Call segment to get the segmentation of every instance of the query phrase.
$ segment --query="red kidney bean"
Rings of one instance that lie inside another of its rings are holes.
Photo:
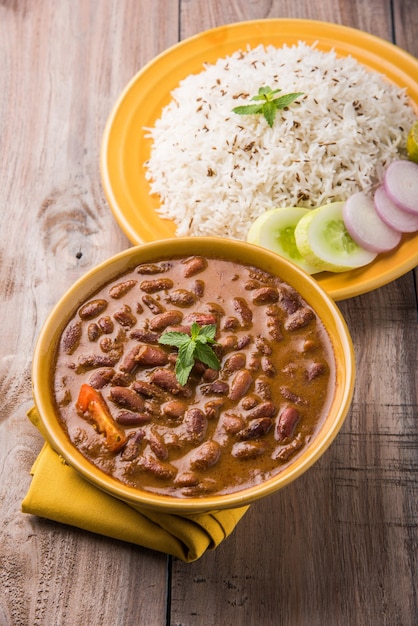
[[[242,399],[241,404],[242,408],[247,411],[251,409],[252,409],[258,405],[260,400],[257,396],[251,395],[247,395]]]
[[[79,310],[79,315],[81,319],[85,320],[89,320],[96,317],[106,309],[108,305],[107,301],[103,299],[95,299],[88,302],[82,306]]]
[[[142,301],[150,310],[154,315],[160,314],[164,312],[165,312],[165,308],[163,305],[150,295],[146,294],[146,295],[142,296]]]
[[[248,346],[251,343],[252,339],[251,335],[246,335],[239,337],[239,338],[236,346],[238,350],[241,350]]]
[[[215,319],[223,317],[225,314],[224,308],[219,304],[215,302],[209,302],[207,303],[206,304],[206,308],[211,315],[212,313],[215,317],[216,315]]]
[[[96,322],[92,322],[88,325],[87,330],[87,335],[90,342],[96,342],[101,335],[103,333]]]
[[[275,376],[277,371],[275,366],[271,359],[267,356],[263,356],[261,359],[261,368],[264,373],[270,377],[274,377]]]
[[[112,368],[101,368],[92,373],[89,379],[89,384],[96,389],[100,389],[111,383],[115,374],[115,370]]]
[[[241,319],[242,324],[244,328],[251,326],[253,317],[252,311],[249,307],[245,299],[240,297],[233,297],[233,306],[237,313]]]
[[[208,420],[210,420],[218,418],[220,411],[224,404],[224,400],[221,398],[216,398],[216,399],[209,401],[204,404],[204,412]]]
[[[135,359],[136,354],[140,350],[142,346],[138,345],[133,347],[124,357],[122,364],[120,366],[121,371],[127,373],[131,373],[138,365]]]
[[[185,324],[190,325],[195,322],[200,326],[211,325],[216,324],[217,321],[215,316],[213,314],[199,313],[192,313],[186,315],[183,320]]]
[[[184,416],[183,424],[186,430],[186,434],[193,440],[201,441],[204,437],[206,433],[207,427],[207,420],[205,415],[201,409],[192,407],[187,410]]]
[[[164,365],[168,363],[168,359],[167,354],[163,349],[156,346],[142,345],[135,354],[134,358],[136,362],[141,366],[146,366],[155,367],[160,365]]]
[[[115,386],[110,389],[109,396],[111,400],[120,406],[128,409],[134,412],[142,412],[144,408],[144,401],[136,392],[129,388],[125,387]]]
[[[172,267],[172,263],[168,262],[164,262],[156,264],[142,264],[136,268],[137,273],[144,275],[152,275],[160,273],[163,273],[167,271]]]
[[[134,328],[130,333],[130,338],[135,339],[144,343],[154,344],[158,344],[159,339],[161,335],[157,333],[147,330],[143,328]]]
[[[125,295],[137,284],[137,280],[128,280],[116,284],[112,286],[109,290],[109,295],[114,299],[119,299]]]
[[[172,465],[168,463],[151,457],[143,456],[138,463],[138,467],[150,473],[156,478],[163,480],[172,480],[177,473],[177,469]]]
[[[299,405],[306,405],[306,400],[304,399],[300,396],[291,391],[288,387],[284,386],[280,386],[280,392],[283,397],[291,402],[292,402]]]
[[[176,325],[172,326],[169,326],[165,329],[167,333],[168,332],[179,332],[190,335],[191,331],[191,326],[189,325]],[[177,353],[175,353],[175,356],[177,359]],[[171,353],[171,355],[174,355],[174,353]]]
[[[229,351],[236,350],[238,346],[238,338],[234,335],[227,335],[229,336],[219,338],[218,342],[217,340],[218,346],[213,347],[215,349],[219,347],[220,347],[224,353]]]
[[[267,434],[271,428],[273,423],[271,419],[267,417],[259,417],[261,418],[252,419],[245,428],[242,429],[238,434],[240,439],[247,440],[253,439],[257,439]]]
[[[190,466],[192,470],[205,470],[215,465],[219,460],[221,453],[221,449],[219,443],[213,440],[208,440],[193,451],[190,460]]]
[[[187,487],[183,488],[181,492],[183,496],[188,496],[188,497],[192,496],[196,497],[211,493],[216,490],[217,486],[217,482],[213,479],[209,478],[205,478],[203,479],[199,479],[199,483],[194,486]]]
[[[252,291],[259,288],[261,286],[259,281],[258,281],[254,279],[249,279],[251,280],[247,280],[244,285],[244,289],[247,291]]]
[[[295,429],[300,419],[300,414],[298,410],[293,407],[289,406],[284,408],[280,413],[277,419],[275,434],[275,438],[280,442],[287,440],[292,438]]]
[[[284,315],[282,308],[277,304],[270,304],[265,307],[265,314],[268,316],[282,318]]]
[[[149,321],[149,327],[151,331],[161,331],[165,329],[170,326],[178,324],[182,321],[183,317],[183,313],[179,311],[175,310],[170,310],[165,312],[158,314],[153,318]]]
[[[166,291],[172,289],[174,284],[172,280],[168,278],[160,278],[156,279],[150,280],[145,280],[140,283],[140,289],[145,292],[149,294],[156,293],[160,291]]]
[[[183,386],[178,383],[176,376],[174,372],[166,369],[157,369],[152,372],[151,377],[151,382],[152,382],[159,387],[167,391],[168,391],[174,395],[178,395],[186,397],[191,397],[193,392],[189,384]]]
[[[258,268],[253,267],[249,269],[249,274],[251,278],[256,280],[263,284],[265,283],[269,283],[271,280],[271,275],[264,271]]]
[[[79,374],[87,371],[93,369],[100,367],[112,367],[116,365],[119,360],[120,355],[116,353],[111,352],[105,355],[81,355],[78,360],[78,363],[76,367],[76,373]]]
[[[132,381],[130,374],[125,372],[115,371],[115,373],[112,379],[112,384],[116,386],[129,386]]]
[[[277,407],[270,401],[266,401],[259,404],[250,410],[247,417],[251,419],[256,418],[267,417],[271,418],[275,415],[277,411]]]
[[[238,352],[233,354],[227,358],[223,366],[223,370],[228,376],[232,373],[241,369],[245,367],[246,363],[246,356],[242,352]]]
[[[137,429],[130,435],[137,443],[141,443],[145,438],[145,430],[141,428]]]
[[[316,349],[317,345],[312,339],[306,339],[303,344],[303,352],[308,353]]]
[[[198,256],[194,256],[182,261],[183,267],[184,265],[184,270],[183,274],[186,279],[192,276],[205,270],[207,266],[207,262],[205,258]]]
[[[219,372],[216,370],[206,367],[203,371],[202,376],[202,380],[205,382],[214,382],[219,376]]]
[[[200,389],[203,395],[217,395],[226,396],[229,391],[229,384],[223,381],[217,380],[214,382],[202,385]]]
[[[222,420],[221,424],[224,430],[231,435],[235,435],[241,431],[242,431],[246,423],[243,417],[238,414],[226,413],[222,416]]]
[[[102,338],[99,343],[100,347],[100,348],[103,352],[108,353],[114,350],[118,352],[121,356],[121,354],[123,350],[123,346],[118,346],[112,338],[108,337],[102,337]]]
[[[260,353],[264,355],[268,355],[272,354],[272,348],[270,344],[267,339],[258,335],[255,340],[255,345],[257,349]]]
[[[308,381],[312,381],[313,380],[319,376],[325,373],[326,369],[326,366],[322,363],[313,362],[308,365],[305,372],[305,376]]]
[[[62,338],[61,344],[63,349],[66,354],[70,355],[76,350],[79,345],[81,339],[82,333],[82,326],[81,322],[77,321],[69,325],[64,332]]]
[[[192,487],[198,485],[199,481],[199,478],[197,474],[193,472],[184,472],[177,475],[174,480],[174,484],[179,487]]]
[[[160,434],[151,429],[147,436],[148,443],[152,451],[159,460],[164,461],[168,458],[168,450],[165,444],[163,439]]]
[[[177,289],[169,292],[167,299],[170,303],[183,308],[187,308],[193,305],[196,301],[196,296],[192,292],[185,289]]]
[[[229,396],[228,394],[229,399],[234,401],[238,400],[244,396],[250,388],[253,382],[253,378],[247,369],[243,369],[238,372],[235,376],[230,386]]]
[[[262,399],[267,400],[271,400],[272,394],[270,384],[264,377],[260,377],[256,379],[255,384],[255,391]]]
[[[121,453],[121,459],[124,461],[132,461],[138,457],[140,451],[140,447],[139,443],[132,438],[128,439],[128,440]]]
[[[203,281],[198,279],[196,279],[193,284],[193,285],[191,289],[192,292],[196,297],[201,298],[204,296],[205,285]]]
[[[236,317],[232,316],[227,316],[229,317],[224,318],[222,325],[222,330],[231,331],[237,331],[240,327],[240,323],[238,319]]]
[[[277,302],[279,298],[279,294],[278,294],[277,290],[271,287],[262,287],[252,292],[251,299],[253,304],[257,305]]]
[[[179,400],[170,400],[163,404],[161,408],[163,414],[171,419],[178,419],[184,416],[187,406],[187,404]]]
[[[280,446],[275,449],[272,455],[273,460],[281,462],[285,462],[289,460],[293,454],[295,454],[299,449],[303,447],[304,441],[300,433],[292,442],[284,446]]]
[[[267,325],[268,333],[274,341],[279,342],[283,340],[284,338],[282,331],[281,321],[278,317],[270,316],[267,320]]]
[[[299,295],[293,290],[288,287],[282,285],[278,287],[279,302],[282,308],[289,314],[293,314],[301,305],[301,301]]]
[[[115,421],[124,426],[131,427],[141,425],[150,422],[152,418],[149,414],[137,412],[127,411],[121,411],[115,415]]]
[[[164,399],[165,395],[163,391],[155,385],[146,381],[141,380],[137,380],[132,383],[132,388],[135,392],[140,394],[146,398],[161,401]]]
[[[262,441],[242,441],[233,444],[231,452],[232,456],[239,459],[246,460],[253,459],[261,456],[265,453],[266,449],[266,444]]]
[[[300,329],[306,327],[315,317],[315,315],[311,308],[305,307],[301,307],[294,313],[287,318],[284,323],[284,326],[287,331],[292,332]]]
[[[100,317],[97,323],[101,331],[105,334],[110,334],[113,332],[114,328],[114,323],[110,316],[104,316]]]
[[[137,320],[136,316],[132,312],[132,311],[129,305],[125,304],[122,308],[114,313],[113,317],[122,327],[127,328],[131,328],[136,324]]]

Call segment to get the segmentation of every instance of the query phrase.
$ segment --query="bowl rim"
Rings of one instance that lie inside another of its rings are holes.
[[[311,276],[289,261],[266,249],[246,242],[214,237],[184,238],[161,240],[128,248],[108,258],[86,272],[61,297],[50,312],[40,331],[34,351],[32,365],[32,390],[44,437],[55,451],[76,471],[101,490],[133,506],[177,514],[190,514],[238,507],[249,504],[286,486],[305,472],[320,458],[339,432],[350,408],[355,385],[355,358],[353,345],[347,325],[340,311],[335,303]],[[103,472],[84,457],[71,442],[60,423],[51,393],[51,379],[54,361],[56,343],[68,321],[85,299],[91,296],[100,286],[140,263],[158,259],[196,254],[197,250],[207,256],[235,260],[268,269],[293,286],[319,315],[330,337],[336,361],[338,352],[342,366],[337,369],[336,392],[328,410],[334,408],[335,416],[331,423],[326,419],[309,444],[296,459],[296,463],[289,466],[274,476],[260,483],[245,489],[227,494],[184,498],[157,494],[128,486]],[[330,317],[327,321],[323,321],[323,313]]]

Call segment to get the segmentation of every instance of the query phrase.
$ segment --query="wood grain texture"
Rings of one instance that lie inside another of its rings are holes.
[[[105,122],[119,94],[130,78],[150,59],[179,40],[224,23],[263,18],[290,17],[329,21],[359,28],[391,41],[418,57],[418,2],[411,0],[234,0],[228,2],[197,0],[0,0],[0,150],[1,158],[0,287],[2,343],[0,357],[0,626],[100,626],[175,625],[200,626],[248,624],[295,626],[411,626],[418,621],[416,585],[417,563],[417,293],[413,272],[376,291],[339,303],[355,343],[358,375],[353,405],[342,431],[324,457],[305,475],[281,492],[253,505],[233,534],[217,550],[188,565],[164,555],[21,514],[20,506],[30,481],[29,472],[43,441],[24,415],[31,404],[30,362],[38,333],[52,306],[75,280],[94,265],[129,245],[108,208],[100,182],[99,163],[100,142]]]
[[[70,2],[40,1],[0,3],[1,88],[0,105],[2,160],[1,228],[2,240],[1,253],[2,339],[0,382],[1,404],[0,442],[1,474],[0,499],[2,534],[0,553],[0,624],[9,626],[56,624],[128,624],[133,616],[154,615],[157,623],[165,623],[167,557],[25,516],[20,513],[20,503],[29,484],[29,470],[41,446],[41,439],[24,415],[31,404],[30,368],[34,342],[51,307],[76,279],[103,259],[130,245],[117,227],[105,201],[99,174],[99,148],[104,125],[116,98],[129,79],[145,62],[178,40],[178,3],[155,2]],[[167,19],[159,20],[163,10]],[[138,598],[139,580],[142,594]]]

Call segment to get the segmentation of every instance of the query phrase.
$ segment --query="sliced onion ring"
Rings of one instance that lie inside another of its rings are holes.
[[[399,208],[388,195],[383,185],[381,185],[375,190],[374,201],[375,209],[380,217],[388,226],[401,233],[410,233],[418,231],[418,214],[411,213]]]
[[[412,162],[407,160],[398,160],[391,163],[385,172],[383,184],[388,195],[395,204],[401,209],[411,213],[418,214],[418,164]]]
[[[373,200],[363,192],[357,192],[350,197],[345,203],[343,207],[343,217],[346,228],[353,240],[360,246],[370,251],[379,253],[388,251],[394,248],[399,244],[402,235],[390,227],[380,218],[375,209]]]

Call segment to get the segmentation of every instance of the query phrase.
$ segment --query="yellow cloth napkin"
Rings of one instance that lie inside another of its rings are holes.
[[[248,508],[244,507],[202,514],[185,515],[183,516],[150,511],[124,502],[98,489],[87,481],[63,460],[46,442],[31,469],[32,480],[29,490],[22,503],[23,512],[74,526],[86,530],[139,545],[175,556],[186,562],[197,560],[209,549],[214,549],[231,533]],[[28,413],[29,420],[42,432],[42,426],[36,409],[32,408]]]

